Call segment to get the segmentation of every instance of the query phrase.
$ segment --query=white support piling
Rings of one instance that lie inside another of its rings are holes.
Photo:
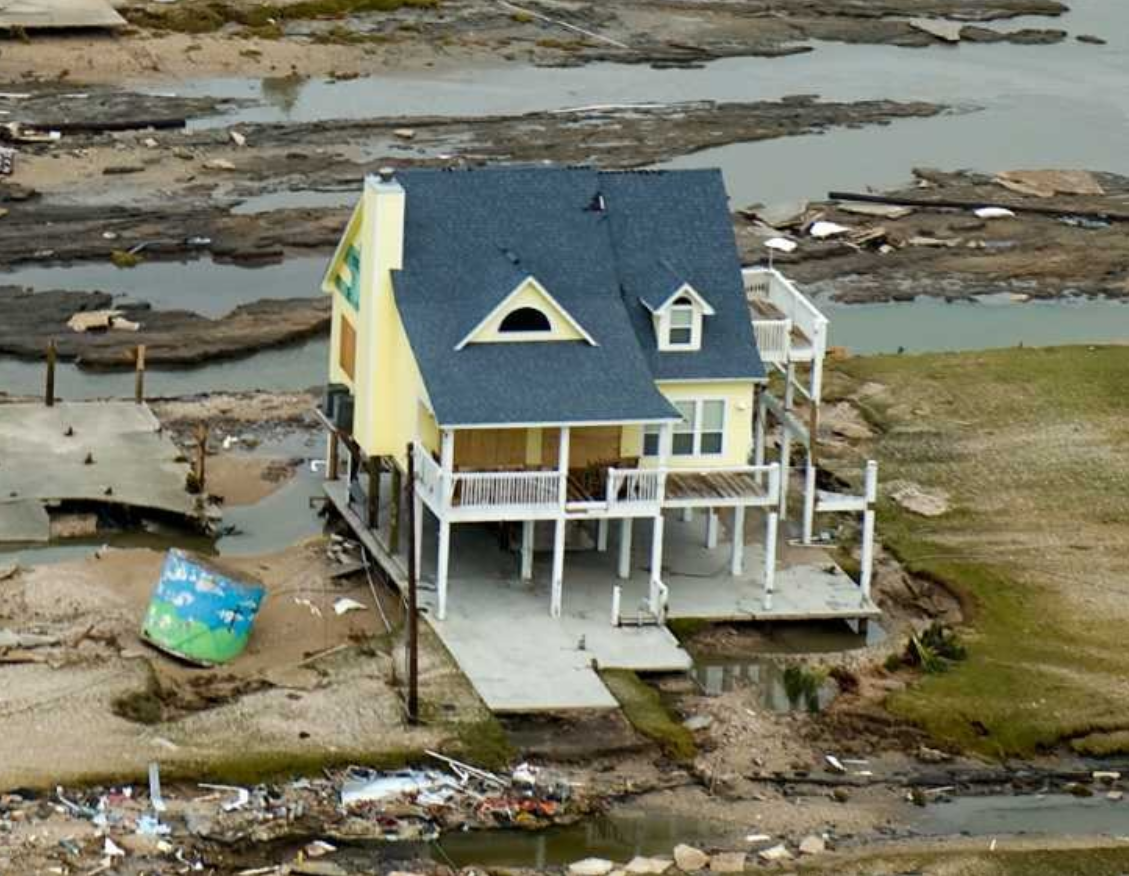
[[[632,542],[632,518],[628,517],[621,520],[618,550],[618,561],[617,574],[620,579],[629,579],[631,572]]]
[[[803,516],[802,527],[802,540],[804,544],[810,544],[813,538],[816,489],[816,469],[810,448],[806,455]]]
[[[535,521],[529,520],[522,522],[521,563],[521,571],[520,575],[522,580],[531,580],[533,576]]]
[[[613,586],[612,593],[611,623],[613,627],[618,627],[620,623],[622,596],[622,587],[618,584]]]
[[[732,576],[737,577],[743,573],[744,565],[745,543],[744,535],[746,508],[742,504],[733,508],[733,525],[731,559],[730,567]]]
[[[765,543],[765,556],[764,579],[763,607],[766,611],[771,609],[775,578],[778,519],[777,513],[770,511],[767,516]]]
[[[787,519],[787,497],[790,473],[791,441],[791,434],[786,424],[782,422],[781,427],[780,468],[780,475],[778,512],[782,518]]]
[[[649,568],[652,580],[661,579],[661,574],[662,559],[663,551],[664,519],[661,512],[653,520],[651,551]]]
[[[693,519],[693,509],[690,507],[684,507],[681,511],[681,519],[683,523],[691,523]]]
[[[864,602],[870,599],[873,570],[875,512],[868,508],[863,515],[863,524],[860,567],[860,581],[861,595]]]
[[[758,389],[756,398],[754,420],[754,438],[753,465],[759,467],[765,465],[767,404],[764,389]],[[763,476],[758,472],[756,476],[758,486],[762,484]]]
[[[608,536],[609,522],[607,518],[599,518],[597,525],[597,534],[596,547],[597,551],[602,553],[607,551],[608,545]]]
[[[437,586],[437,616],[440,621],[444,620],[446,615],[450,545],[450,532],[451,524],[445,519],[441,517],[439,523],[437,570],[436,580]]]
[[[714,550],[718,544],[719,517],[716,510],[711,508],[707,509],[706,522],[706,531],[705,542],[707,549]]]
[[[565,546],[565,534],[566,520],[562,517],[555,520],[552,566],[552,585],[550,615],[559,618],[562,611],[563,571]]]

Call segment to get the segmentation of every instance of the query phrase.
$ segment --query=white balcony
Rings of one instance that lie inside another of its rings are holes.
[[[553,470],[483,471],[453,471],[445,474],[437,460],[425,450],[417,446],[415,466],[419,496],[436,514],[452,521],[575,519],[610,517],[654,517],[664,508],[772,505],[777,501],[779,486],[779,467],[775,465],[691,469],[619,468],[575,470],[565,473]]]
[[[818,403],[821,392],[822,363],[827,351],[828,320],[798,288],[778,271],[771,268],[752,267],[742,269],[746,296],[752,315],[752,323],[762,361],[782,369],[789,365],[808,363],[811,367],[810,387],[800,387]]]

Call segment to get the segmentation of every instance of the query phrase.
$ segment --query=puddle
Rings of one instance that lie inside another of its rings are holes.
[[[590,819],[575,825],[554,828],[534,833],[511,831],[452,834],[443,836],[433,857],[458,867],[474,865],[481,867],[543,867],[565,865],[587,857],[599,857],[624,862],[636,855],[669,855],[678,843],[705,844],[718,841],[724,833],[722,828],[710,822],[669,814],[638,811],[621,811]]]
[[[951,303],[931,298],[919,298],[912,302],[856,305],[839,304],[820,299],[818,304],[831,322],[830,343],[844,346],[859,354],[897,352],[900,347],[909,352],[951,351],[1008,347],[1068,344],[1122,342],[1125,338],[1125,326],[1129,324],[1129,304],[1105,299],[1076,299],[1011,303],[1005,294],[974,302],[960,301]]]
[[[26,267],[0,273],[0,285],[16,285],[38,290],[59,289],[103,291],[150,303],[155,307],[170,309],[190,309],[210,317],[222,316],[240,304],[260,299],[300,297],[315,297],[320,294],[320,283],[327,264],[327,256],[287,258],[284,262],[260,267],[245,267],[208,260],[143,262],[134,268],[120,269],[107,262],[72,266]],[[0,373],[0,389],[4,386]]]
[[[361,195],[357,188],[343,191],[301,190],[291,190],[268,193],[247,198],[232,208],[231,213],[239,215],[249,215],[283,209],[308,208],[329,208],[348,207],[354,205]],[[325,259],[322,263],[324,269]]]
[[[1017,834],[1068,835],[1126,835],[1129,831],[1129,805],[1122,801],[1111,801],[1102,796],[1079,798],[1067,794],[1017,796],[997,795],[956,798],[927,806],[916,820],[915,827],[927,834],[985,836]]]
[[[146,394],[150,398],[190,395],[202,392],[277,391],[305,390],[325,383],[328,358],[328,340],[318,339],[283,348],[266,350],[245,358],[223,361],[191,369],[171,369],[149,368],[146,373]],[[134,382],[133,372],[100,373],[83,371],[71,364],[61,362],[56,369],[56,395],[63,400],[80,400],[105,397],[132,397]],[[0,391],[18,395],[38,396],[43,393],[45,368],[42,362],[29,362],[0,356]]]
[[[1129,90],[1123,87],[1129,73],[1129,55],[1119,43],[1129,31],[1129,4],[1092,0],[1075,0],[1068,15],[1036,20],[1040,26],[1101,35],[1111,42],[1105,46],[1083,45],[1071,39],[1053,46],[979,45],[926,49],[820,43],[812,53],[781,58],[726,58],[697,69],[656,70],[644,65],[597,64],[565,69],[479,65],[432,73],[383,75],[348,81],[219,79],[193,81],[179,88],[183,94],[251,99],[257,104],[226,115],[194,120],[191,126],[408,115],[492,115],[611,103],[771,100],[794,94],[817,94],[827,100],[925,100],[980,110],[966,115],[896,121],[892,125],[722,147],[684,156],[663,167],[721,166],[734,204],[826,196],[827,190],[895,185],[908,179],[912,166],[969,167],[986,170],[1020,167],[1084,167],[1129,174]],[[1017,29],[1015,22],[995,22],[997,30]]]
[[[786,667],[769,657],[752,660],[714,660],[696,661],[690,673],[706,694],[716,696],[743,688],[751,688],[756,691],[760,707],[771,712],[781,713],[801,711],[818,712],[827,707],[839,693],[838,685],[829,678],[822,679],[796,667]]]

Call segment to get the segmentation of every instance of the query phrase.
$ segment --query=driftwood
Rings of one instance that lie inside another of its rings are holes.
[[[1052,216],[1073,216],[1106,221],[1129,222],[1129,212],[1113,210],[1085,210],[1061,206],[1025,204],[988,200],[936,199],[831,191],[828,195],[829,199],[839,201],[853,201],[920,208],[973,210],[985,207],[999,207],[1013,211]]]

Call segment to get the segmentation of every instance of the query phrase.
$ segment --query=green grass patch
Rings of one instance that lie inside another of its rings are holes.
[[[880,851],[848,856],[836,855],[799,863],[797,872],[806,876],[825,874],[837,876],[903,876],[910,873],[932,876],[1064,876],[1122,876],[1129,865],[1129,849],[1122,847],[1099,848],[1000,849],[990,852],[983,849],[960,849],[941,851]]]
[[[937,518],[918,517],[882,499],[877,530],[882,541],[910,572],[939,584],[957,596],[965,610],[964,660],[945,661],[946,671],[927,675],[888,700],[889,708],[944,741],[990,757],[1026,756],[1069,744],[1116,751],[1129,731],[1129,694],[1121,680],[1129,676],[1129,650],[1123,646],[1129,603],[1116,591],[1124,576],[1124,521],[1129,519],[1129,455],[1123,451],[1129,416],[1124,387],[1129,383],[1129,347],[1077,347],[852,359],[834,364],[834,391],[847,397],[867,384],[862,414],[882,432],[860,449],[880,462],[881,483],[904,479],[949,493],[954,510]]]
[[[215,0],[201,3],[183,3],[165,7],[128,7],[121,12],[130,24],[150,29],[189,33],[212,33],[230,24],[261,31],[273,37],[284,22],[396,11],[405,8],[435,8],[440,0],[301,0],[288,4],[270,3],[243,5]]]
[[[1071,741],[1071,748],[1081,755],[1095,757],[1109,757],[1117,755],[1129,755],[1129,730],[1120,730],[1116,731],[1092,733]]]
[[[628,670],[601,670],[601,677],[620,705],[626,718],[639,733],[656,743],[667,756],[679,762],[689,762],[696,756],[696,748],[692,735],[668,710],[662,701],[659,692],[640,678],[635,672]]]
[[[666,626],[678,640],[682,644],[687,643],[700,633],[712,626],[709,620],[694,618],[673,618],[667,620]]]

